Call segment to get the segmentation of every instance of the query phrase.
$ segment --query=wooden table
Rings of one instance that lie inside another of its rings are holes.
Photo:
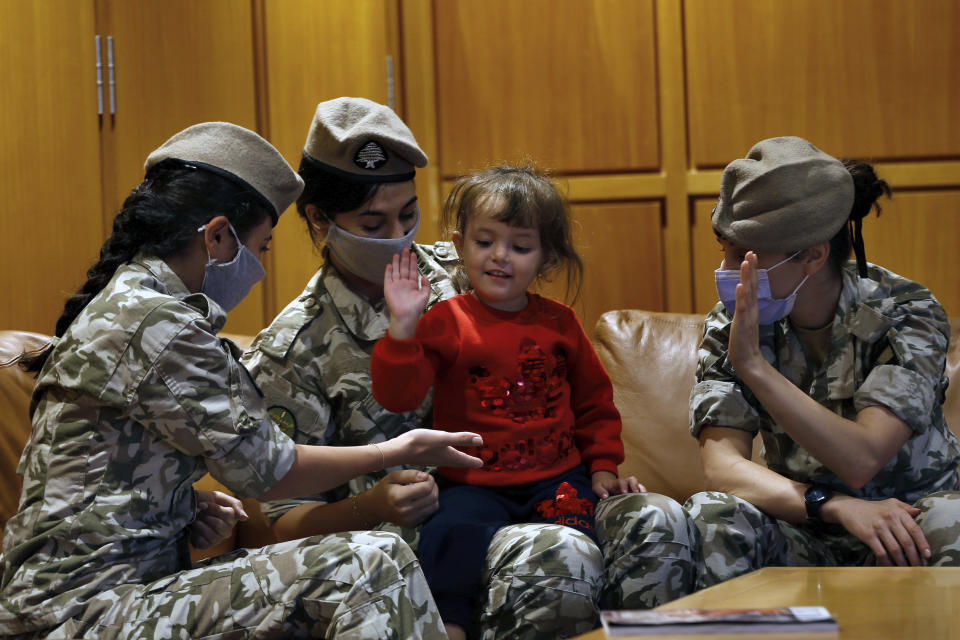
[[[737,608],[818,605],[826,607],[838,621],[839,633],[806,633],[730,635],[702,635],[696,637],[713,640],[782,638],[788,640],[914,640],[960,639],[960,567],[913,568],[853,567],[769,567],[737,578],[663,605],[663,609],[688,608]],[[601,629],[582,636],[580,640],[603,640],[607,637]],[[656,638],[666,640],[687,636],[629,636],[633,638]]]

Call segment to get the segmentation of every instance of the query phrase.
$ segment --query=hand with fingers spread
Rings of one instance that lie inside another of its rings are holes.
[[[238,522],[247,520],[248,516],[244,509],[240,500],[219,491],[196,491],[197,497],[197,518],[190,526],[190,542],[196,549],[206,549],[211,547],[229,536]]]
[[[384,294],[390,313],[389,333],[394,339],[404,340],[413,337],[417,323],[424,310],[430,291],[428,278],[420,275],[416,256],[408,249],[404,249],[402,253],[394,255],[392,263],[388,264],[385,269]]]
[[[740,283],[736,289],[736,303],[734,316],[730,327],[729,348],[729,359],[735,370],[743,372],[756,365],[761,365],[764,361],[760,351],[759,340],[757,255],[749,250],[740,266]]]
[[[837,494],[823,506],[824,517],[841,524],[847,531],[869,547],[874,554],[879,565],[886,566],[922,566],[931,553],[929,544],[921,528],[914,520],[921,510],[896,499],[872,501]]]
[[[630,476],[623,478],[619,478],[611,472],[607,471],[598,471],[593,473],[591,477],[592,489],[599,499],[604,499],[612,495],[646,492],[645,487],[636,480],[635,476]]]
[[[412,430],[379,445],[387,462],[386,467],[402,464],[417,466],[464,467],[478,468],[484,466],[481,459],[460,451],[455,447],[475,447],[482,446],[483,440],[478,434],[467,432],[448,433],[444,431],[420,428]]]
[[[391,472],[374,487],[363,494],[366,508],[370,510],[378,522],[390,522],[406,528],[412,528],[420,524],[438,509],[438,489],[434,479],[429,473],[413,469],[405,469]]]

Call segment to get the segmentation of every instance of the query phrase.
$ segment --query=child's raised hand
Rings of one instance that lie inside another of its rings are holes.
[[[389,334],[392,338],[402,340],[411,338],[415,333],[417,321],[423,312],[430,293],[429,280],[424,276],[420,276],[415,255],[408,249],[404,249],[402,253],[394,255],[392,262],[385,267],[384,296],[390,312]]]
[[[637,481],[633,475],[625,478],[619,478],[611,472],[607,471],[597,471],[592,474],[592,489],[599,499],[604,499],[612,495],[616,495],[628,493],[637,493],[646,491],[645,487]]]

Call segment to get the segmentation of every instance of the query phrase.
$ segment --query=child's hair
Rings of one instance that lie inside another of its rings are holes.
[[[544,260],[537,278],[545,278],[559,268],[566,273],[566,295],[575,302],[579,298],[583,277],[583,262],[573,247],[569,207],[546,173],[532,166],[497,166],[464,176],[458,179],[443,205],[441,216],[441,228],[448,234],[454,231],[464,234],[469,220],[488,199],[501,198],[504,206],[493,218],[512,226],[538,229]]]

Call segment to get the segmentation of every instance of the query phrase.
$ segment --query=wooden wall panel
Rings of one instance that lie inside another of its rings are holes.
[[[662,210],[659,202],[577,204],[572,207],[575,245],[584,262],[585,272],[580,300],[574,306],[589,336],[601,314],[610,309],[635,308],[653,310],[664,310],[664,293],[663,282],[664,258],[662,234]],[[544,294],[559,300],[565,300],[565,279],[558,278],[544,287]]]
[[[384,104],[388,102],[386,57],[391,54],[394,58],[395,78],[400,66],[397,53],[398,28],[395,17],[395,4],[390,0],[368,0],[345,2],[337,0],[264,2],[264,16],[268,118],[266,130],[268,137],[294,168],[298,168],[304,142],[318,102],[342,96],[364,97]],[[274,232],[273,262],[270,277],[275,284],[271,313],[276,314],[299,293],[322,261],[309,240],[304,222],[293,205],[281,219]],[[395,81],[396,96],[400,96],[400,83]]]
[[[94,13],[93,1],[57,0],[24,3],[13,0],[0,1],[0,75],[5,81],[0,97],[0,128],[4,150],[0,156],[0,203],[0,237],[4,243],[0,256],[0,329],[19,329],[51,334],[66,300],[83,282],[84,274],[96,256],[103,239],[97,106],[95,82]]]
[[[654,20],[652,0],[615,0],[586,2],[581,0],[461,0],[435,3],[437,99],[442,173],[449,176],[492,163],[517,162],[530,157],[557,172],[576,173],[658,169],[659,165]]]
[[[833,155],[891,160],[909,158],[956,158],[960,153],[960,40],[960,4],[952,0],[905,1],[899,0],[685,0],[685,30],[691,165],[698,167],[718,167],[745,154],[756,140],[782,135],[802,135]]]
[[[718,299],[715,284],[714,273],[723,259],[721,248],[712,229],[711,220],[711,213],[716,203],[716,198],[694,198],[691,203],[692,215],[691,237],[694,298],[695,305],[694,312],[705,314],[717,303]]]
[[[892,199],[881,201],[882,212],[879,218],[872,214],[863,221],[864,242],[867,259],[928,287],[943,305],[949,316],[960,316],[960,254],[957,247],[960,236],[960,188],[950,190],[925,192],[895,191]]]

